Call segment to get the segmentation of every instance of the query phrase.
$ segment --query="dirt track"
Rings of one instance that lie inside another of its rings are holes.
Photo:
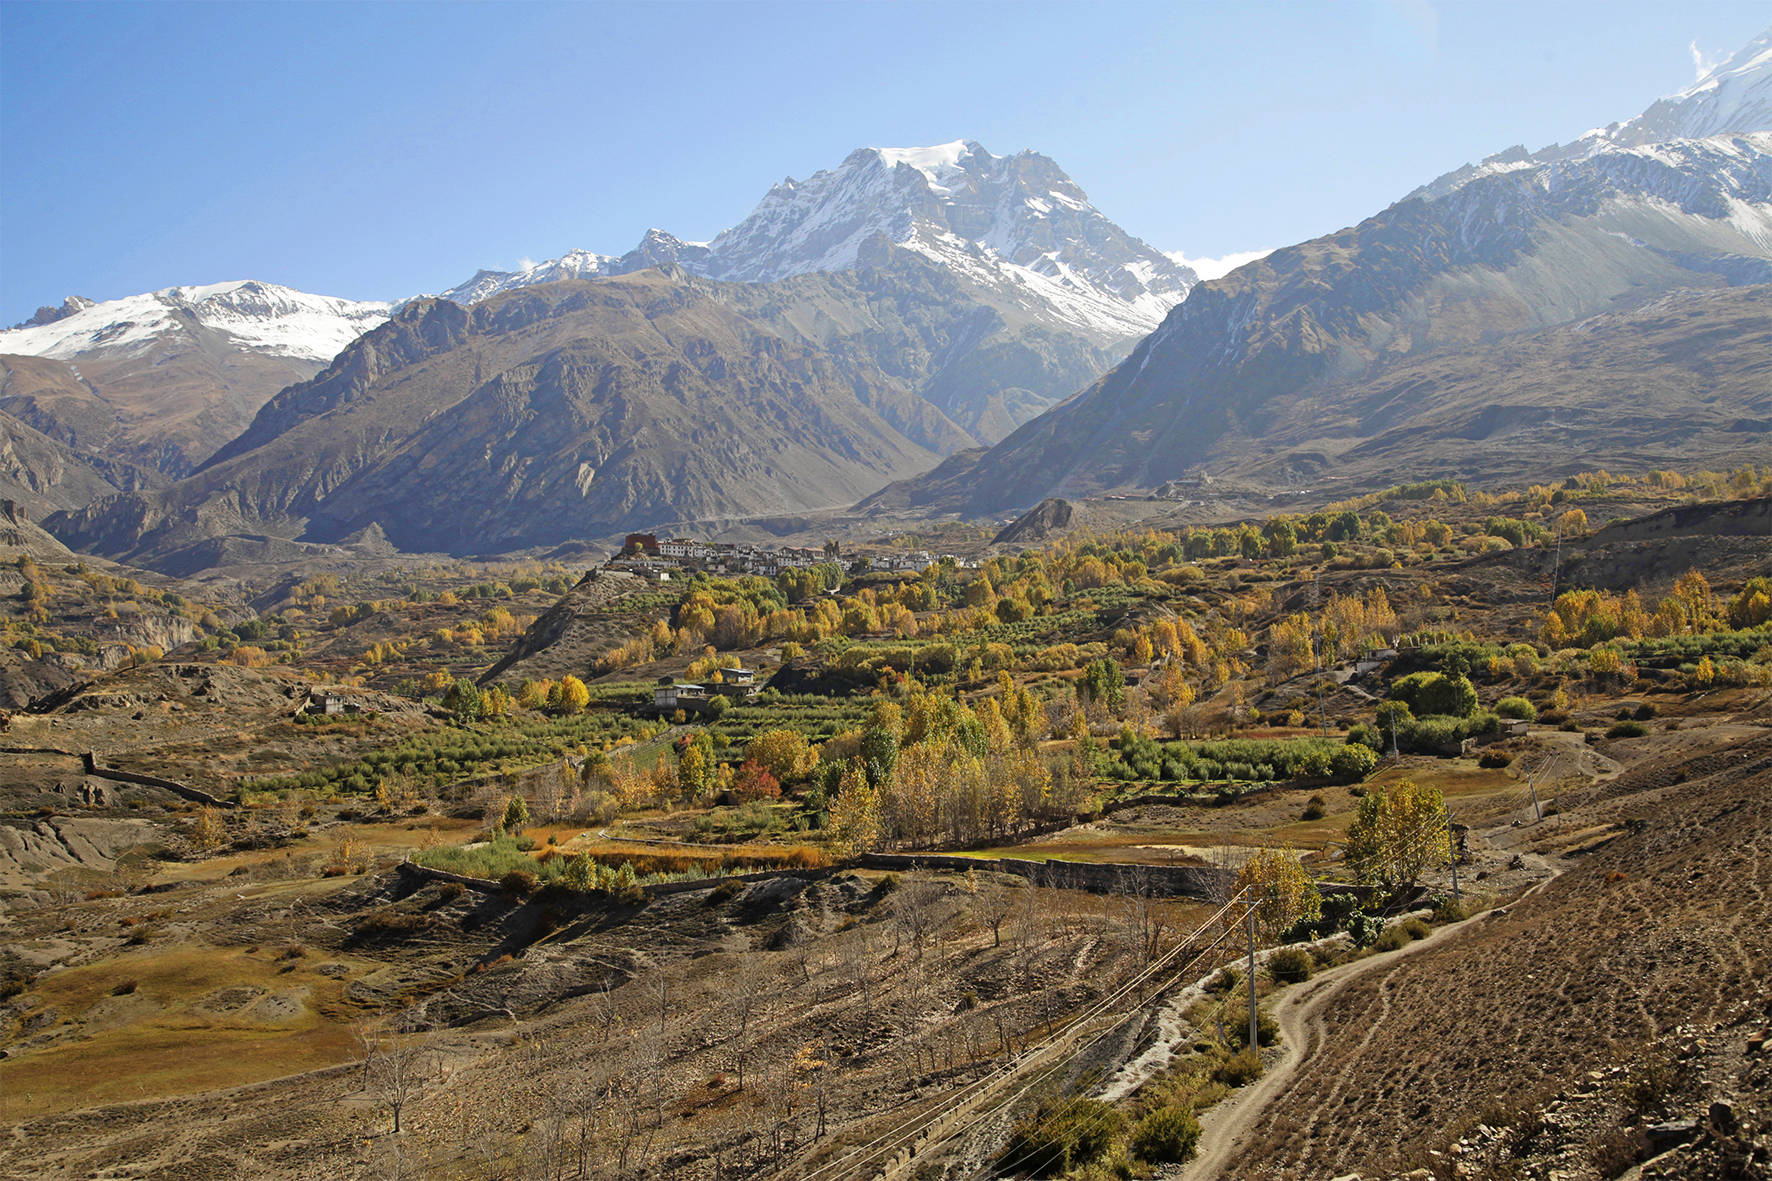
[[[1301,985],[1288,989],[1270,1009],[1280,1030],[1280,1049],[1257,1082],[1237,1092],[1201,1116],[1202,1133],[1196,1157],[1179,1175],[1187,1181],[1205,1181],[1221,1176],[1223,1167],[1241,1148],[1247,1132],[1261,1121],[1272,1099],[1285,1090],[1300,1064],[1321,1049],[1323,1038],[1321,1015],[1326,1003],[1344,985],[1365,975],[1389,973],[1399,962],[1425,948],[1454,940],[1467,924],[1438,928],[1428,937],[1392,953],[1381,954],[1330,969]],[[1466,922],[1480,922],[1488,911]]]
[[[1607,827],[1611,835],[1561,857],[1564,871],[1529,896],[1400,952],[1327,973],[1275,1006],[1290,1049],[1251,1093],[1207,1120],[1200,1159],[1184,1176],[1303,1179],[1359,1172],[1393,1175],[1424,1165],[1482,1119],[1521,1119],[1594,1070],[1642,1063],[1676,1030],[1709,1030],[1746,1020],[1766,1005],[1768,865],[1772,865],[1772,737],[1692,731],[1631,766],[1567,819],[1574,834]],[[1566,1146],[1585,1169],[1602,1154],[1598,1140]],[[1531,830],[1559,840],[1558,822]],[[1682,1110],[1703,1110],[1703,1097],[1694,1095]]]

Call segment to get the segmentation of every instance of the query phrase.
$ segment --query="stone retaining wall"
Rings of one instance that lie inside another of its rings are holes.
[[[1203,866],[1172,866],[1064,861],[1039,861],[1009,858],[984,858],[937,854],[875,854],[860,856],[854,863],[864,867],[904,872],[930,869],[963,872],[971,870],[1002,872],[1024,877],[1035,885],[1103,894],[1129,893],[1141,889],[1157,895],[1188,897],[1209,902],[1222,896],[1236,876],[1229,871]]]

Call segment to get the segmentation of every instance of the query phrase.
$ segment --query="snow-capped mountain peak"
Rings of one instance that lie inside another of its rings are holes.
[[[660,230],[649,230],[636,248],[618,259],[581,252],[511,272],[482,272],[443,296],[465,304],[529,284],[670,265],[725,282],[771,282],[806,273],[854,269],[888,243],[923,255],[1024,314],[1110,340],[1149,332],[1198,280],[1192,270],[1118,228],[1090,204],[1085,193],[1052,160],[1032,151],[997,157],[974,140],[959,140],[927,147],[865,147],[854,150],[836,167],[774,184],[747,218],[706,243],[684,242]]]
[[[1768,29],[1686,89],[1658,100],[1639,115],[1623,123],[1589,132],[1569,147],[1585,156],[1610,147],[1630,147],[1678,139],[1691,139],[1772,129],[1772,28]]]
[[[768,281],[808,272],[856,267],[869,245],[882,240],[924,255],[948,268],[966,282],[999,291],[1032,316],[1111,336],[1139,335],[1153,328],[1196,282],[1193,272],[1120,229],[1090,204],[1085,193],[1051,159],[1031,151],[996,157],[976,141],[960,140],[928,147],[857,149],[836,168],[774,186],[748,218],[713,239],[705,269],[712,277],[741,281]]]
[[[479,270],[471,279],[442,293],[441,298],[463,305],[481,301],[503,292],[537,284],[592,277],[612,273],[612,265],[618,261],[616,257],[575,248],[558,258],[539,263],[527,262],[514,271]]]
[[[963,170],[962,160],[975,153],[989,154],[974,141],[955,141],[950,143],[923,148],[878,148],[866,149],[876,153],[890,167],[907,166],[921,173],[936,192],[946,192],[948,182]]]
[[[387,319],[390,305],[316,295],[256,280],[241,280],[206,285],[177,287],[95,303],[74,296],[63,305],[64,315],[0,332],[0,352],[68,360],[97,350],[124,353],[148,350],[169,335],[206,329],[221,334],[240,349],[270,355],[327,362],[359,335]]]
[[[1567,144],[1554,144],[1533,153],[1518,145],[1449,173],[1415,191],[1411,196],[1440,197],[1478,178],[1556,162],[1588,159],[1615,149],[1772,130],[1772,31],[1771,27],[1686,89],[1657,100],[1641,113],[1625,121],[1590,131]]]

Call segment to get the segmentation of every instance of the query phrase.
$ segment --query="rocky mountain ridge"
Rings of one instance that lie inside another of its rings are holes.
[[[1441,353],[1489,359],[1463,371],[1458,391],[1438,390],[1437,407],[1452,399],[1476,412],[1486,405],[1507,338],[1630,308],[1672,291],[1772,283],[1772,134],[1762,133],[1625,148],[1477,177],[1443,195],[1413,197],[1345,231],[1280,251],[1196,290],[1123,364],[1088,390],[989,450],[955,456],[928,476],[882,492],[869,506],[999,513],[1043,498],[1159,484],[1209,460],[1228,464],[1308,399],[1356,399],[1391,368]],[[1652,435],[1691,407],[1639,403],[1623,375],[1613,397],[1626,400]],[[1333,468],[1340,454],[1368,442],[1360,436],[1324,437],[1316,431],[1317,467]],[[1750,382],[1724,416],[1750,423],[1764,417]],[[1658,363],[1685,373],[1702,372],[1706,358],[1670,347]],[[1444,436],[1434,461],[1460,471],[1471,457]],[[1583,462],[1577,453],[1545,453],[1544,462]],[[1702,312],[1689,332],[1707,333]],[[1654,387],[1666,371],[1643,380]]]
[[[518,289],[465,308],[443,300],[414,301],[350,347],[313,380],[288,388],[264,406],[251,427],[190,477],[168,488],[119,495],[49,518],[50,528],[79,547],[159,567],[187,569],[187,550],[220,536],[240,535],[332,542],[377,525],[403,550],[485,552],[595,537],[670,522],[827,509],[851,503],[890,478],[922,471],[971,437],[938,407],[946,384],[963,383],[971,364],[1018,370],[1051,391],[1112,359],[1034,327],[991,345],[1001,315],[971,300],[948,272],[911,251],[890,250],[856,271],[808,274],[767,284],[721,284],[672,269]]]
[[[916,251],[949,268],[965,282],[1011,295],[1043,323],[1089,334],[1098,344],[1149,332],[1198,279],[1191,270],[1122,230],[1089,204],[1086,194],[1051,159],[1031,151],[995,157],[975,141],[959,141],[930,148],[858,148],[839,165],[800,181],[790,177],[772,187],[749,216],[708,243],[686,242],[653,228],[633,251],[619,257],[578,250],[513,272],[482,271],[441,296],[457,302],[470,302],[527,285],[569,278],[630,273],[646,267],[673,263],[694,274],[729,282],[770,282],[810,272],[849,270],[883,242]]]
[[[1767,29],[1732,56],[1715,66],[1690,87],[1659,99],[1635,117],[1592,130],[1566,144],[1551,144],[1533,153],[1519,145],[1443,175],[1409,196],[1442,196],[1477,177],[1563,161],[1587,159],[1613,149],[1772,130],[1772,28]]]
[[[19,378],[27,366],[15,366],[0,396],[1,408],[98,463],[122,462],[177,478],[187,473],[245,428],[264,401],[282,387],[311,376],[350,342],[387,318],[389,305],[319,296],[256,280],[175,288],[101,302],[71,296],[59,309],[45,308],[21,326],[0,332],[0,354],[39,359],[31,383]]]

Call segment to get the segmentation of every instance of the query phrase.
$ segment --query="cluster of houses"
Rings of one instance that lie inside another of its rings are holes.
[[[674,681],[671,677],[661,680],[654,690],[653,712],[662,715],[671,714],[678,710],[698,714],[707,712],[710,702],[717,696],[743,701],[757,694],[755,671],[738,666],[720,668],[714,681],[706,685]]]
[[[767,546],[750,543],[719,543],[687,538],[660,539],[651,533],[627,534],[621,551],[607,563],[607,568],[623,570],[659,581],[668,581],[676,572],[702,572],[734,575],[747,574],[774,577],[785,571],[833,562],[850,572],[875,571],[918,573],[941,559],[926,551],[886,551],[844,555],[835,541],[820,548],[799,546]]]

